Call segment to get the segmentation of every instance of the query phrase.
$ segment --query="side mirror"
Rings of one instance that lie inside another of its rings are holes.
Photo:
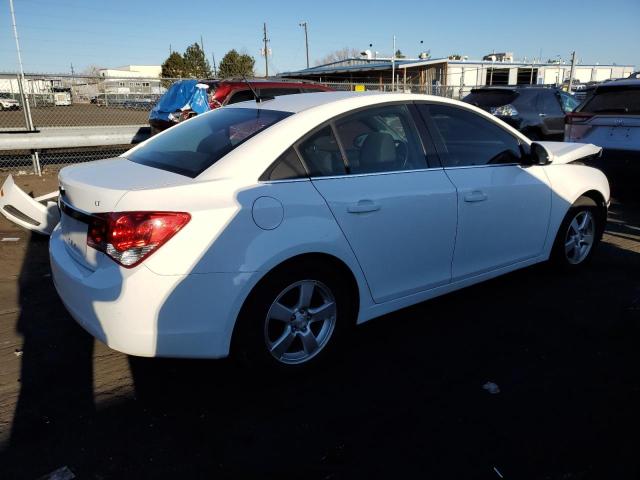
[[[533,142],[528,149],[528,152],[526,145],[522,145],[523,149],[522,163],[525,165],[546,165],[551,163],[551,158],[548,152],[544,146],[536,142]]]

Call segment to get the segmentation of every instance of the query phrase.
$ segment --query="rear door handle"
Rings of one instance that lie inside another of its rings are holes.
[[[380,205],[376,203],[371,200],[360,200],[357,202],[352,204],[347,207],[347,211],[350,213],[363,213],[372,212],[380,210]]]
[[[467,202],[478,202],[485,201],[488,199],[488,195],[485,193],[481,191],[474,191],[464,195],[464,201]]]

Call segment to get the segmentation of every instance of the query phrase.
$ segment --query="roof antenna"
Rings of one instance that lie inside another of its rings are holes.
[[[260,96],[252,86],[246,78],[244,74],[242,74],[242,77],[244,81],[252,92],[254,96],[256,103],[261,103],[266,100],[272,100],[276,98],[272,96]]]

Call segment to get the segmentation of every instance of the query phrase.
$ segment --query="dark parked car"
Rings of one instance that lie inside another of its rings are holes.
[[[209,108],[214,109],[227,105],[255,99],[254,91],[262,98],[293,94],[332,91],[332,89],[323,85],[308,81],[279,79],[226,79],[224,80],[201,80],[199,84],[208,86],[207,92]],[[171,108],[175,108],[175,113],[160,112],[159,115],[152,111],[149,118],[152,136],[153,135],[195,115],[194,111],[188,108],[184,109],[182,105],[173,104]],[[173,86],[164,94],[168,97],[176,94],[172,90]],[[179,85],[173,84],[179,89]]]
[[[479,107],[491,113],[522,132],[533,140],[562,140],[564,133],[564,122],[565,114],[573,111],[581,103],[574,96],[557,88],[529,86],[525,87],[485,87],[473,90],[462,101]]]

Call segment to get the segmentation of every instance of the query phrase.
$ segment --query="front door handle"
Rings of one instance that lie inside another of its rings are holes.
[[[363,213],[372,212],[380,210],[380,205],[376,203],[371,200],[359,200],[358,202],[351,204],[346,208],[349,213]]]
[[[474,191],[464,195],[464,201],[467,202],[478,202],[485,201],[488,199],[488,195],[485,193],[481,191]]]

